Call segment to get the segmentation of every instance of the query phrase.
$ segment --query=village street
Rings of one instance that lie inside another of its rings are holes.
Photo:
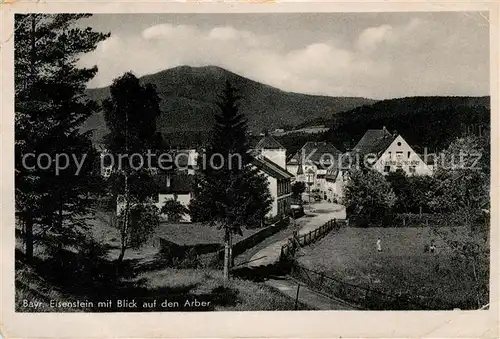
[[[303,217],[296,220],[299,235],[303,235],[320,227],[328,221],[332,219],[346,219],[346,214],[345,207],[341,205],[324,202],[312,203],[310,210],[308,205],[305,207],[306,216]],[[263,266],[275,263],[279,260],[282,246],[288,242],[288,236],[265,247],[252,256],[248,264],[249,267]],[[307,216],[307,214],[312,214],[313,216]],[[306,219],[300,220],[303,218],[308,218]]]

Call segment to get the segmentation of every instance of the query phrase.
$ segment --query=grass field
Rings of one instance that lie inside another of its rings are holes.
[[[310,269],[322,272],[329,276],[337,278],[349,283],[363,286],[389,293],[407,293],[426,297],[462,307],[476,301],[476,290],[472,265],[469,261],[454,254],[453,250],[439,237],[434,234],[429,227],[415,228],[361,228],[348,227],[340,229],[337,233],[332,233],[317,243],[302,249],[298,258],[300,264]],[[434,240],[437,248],[436,253],[424,253],[424,246],[429,243]],[[448,232],[456,237],[461,236],[465,230],[460,228]],[[382,252],[377,252],[376,243],[378,236],[382,242]],[[489,267],[477,267],[477,270],[487,271]]]
[[[89,236],[106,248],[104,257],[95,260],[91,259],[86,260],[88,267],[83,270],[78,261],[68,261],[68,265],[77,265],[63,271],[61,279],[54,277],[50,260],[39,243],[35,248],[35,262],[29,265],[25,263],[21,254],[16,263],[16,310],[22,312],[36,311],[31,307],[25,307],[23,302],[35,300],[40,302],[44,305],[35,310],[40,312],[82,311],[78,308],[56,309],[47,306],[51,300],[62,301],[71,301],[88,299],[92,300],[112,296],[117,299],[160,300],[175,298],[199,298],[211,301],[212,310],[293,310],[295,306],[294,301],[277,290],[262,283],[237,279],[233,279],[224,285],[222,270],[209,268],[183,269],[168,267],[156,255],[159,249],[154,240],[137,249],[127,249],[124,262],[124,274],[119,276],[117,281],[113,277],[115,268],[114,260],[118,257],[120,244],[119,231],[111,226],[109,215],[99,212],[97,216],[90,224]],[[221,242],[221,230],[197,224],[162,224],[153,238],[161,234],[168,235],[180,243],[185,244]],[[243,236],[235,237],[237,241],[256,233],[258,230],[243,230]],[[16,246],[19,253],[24,250],[20,241]],[[305,309],[304,305],[299,305],[299,309]],[[165,311],[177,311],[173,308]]]

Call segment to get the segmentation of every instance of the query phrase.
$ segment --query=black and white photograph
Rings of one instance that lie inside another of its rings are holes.
[[[15,225],[1,225],[15,228],[15,313],[67,313],[265,311],[488,311],[490,307],[490,242],[491,196],[490,12],[483,11],[160,13],[15,13],[12,37],[14,49],[14,173]]]

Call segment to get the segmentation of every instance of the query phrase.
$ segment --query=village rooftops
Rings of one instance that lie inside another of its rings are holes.
[[[294,165],[305,164],[302,162],[310,162],[319,165],[322,161],[324,165],[329,165],[331,161],[335,162],[341,153],[333,144],[326,142],[307,142],[287,163],[289,165]]]
[[[259,149],[285,149],[284,145],[283,147],[276,139],[269,135],[268,136],[264,136],[255,146],[254,148],[258,150]]]
[[[385,127],[382,129],[371,129],[367,130],[363,136],[357,144],[353,149],[353,152],[364,154],[372,153],[378,155],[389,147],[396,137],[396,136],[389,133]]]
[[[276,179],[290,179],[295,177],[285,169],[263,156],[258,156],[254,156],[253,164],[260,170],[272,177]]]

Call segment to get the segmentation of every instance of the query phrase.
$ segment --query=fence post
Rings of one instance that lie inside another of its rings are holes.
[[[298,308],[298,300],[299,296],[300,284],[299,285],[298,283],[297,288],[296,296],[294,309],[297,310]]]

